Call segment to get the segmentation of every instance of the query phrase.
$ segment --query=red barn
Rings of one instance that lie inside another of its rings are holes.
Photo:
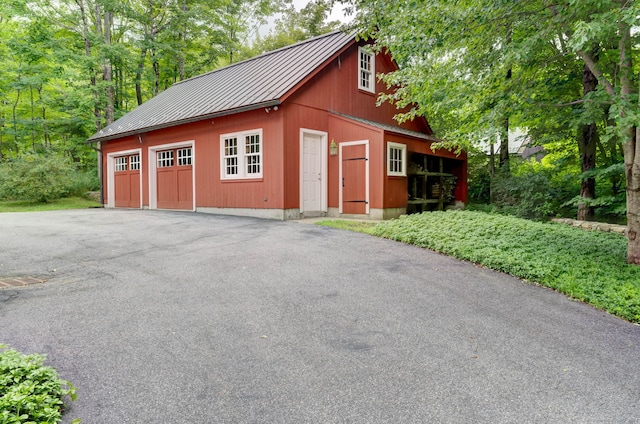
[[[283,219],[293,219],[310,216],[355,216],[376,219],[396,217],[409,211],[431,209],[465,201],[467,194],[467,170],[466,155],[431,149],[431,142],[436,141],[426,120],[422,118],[400,125],[392,118],[397,111],[389,104],[376,105],[377,93],[386,91],[386,87],[375,80],[375,75],[397,69],[389,55],[371,53],[352,35],[335,32],[302,42],[177,83],[92,136],[89,142],[100,142],[105,207],[172,209]]]

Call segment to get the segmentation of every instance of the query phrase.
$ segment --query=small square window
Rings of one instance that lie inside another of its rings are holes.
[[[388,142],[387,145],[388,146],[387,153],[387,175],[392,176],[406,176],[406,145],[392,142]]]
[[[130,155],[129,158],[129,165],[130,170],[140,170],[140,156],[141,155],[138,154],[134,155]]]
[[[120,157],[116,157],[115,160],[115,170],[116,172],[125,171],[127,170],[127,158],[126,156],[122,156]]]
[[[178,166],[187,166],[192,165],[192,148],[183,148],[177,150],[178,154]]]
[[[157,153],[158,164],[157,167],[160,168],[166,167],[170,167],[174,166],[174,151],[172,150],[168,150],[166,151],[161,151]]]

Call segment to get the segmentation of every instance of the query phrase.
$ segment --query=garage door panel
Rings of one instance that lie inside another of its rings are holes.
[[[130,195],[131,191],[130,182],[130,177],[128,173],[124,172],[117,172],[114,177],[115,184],[114,203],[115,207],[130,207]]]
[[[140,177],[139,172],[131,173],[130,176],[130,207],[135,208],[140,208],[141,206],[140,191],[141,193],[140,186]]]
[[[178,192],[178,201],[182,207],[191,207],[193,198],[192,171],[191,166],[185,167],[187,166],[179,168],[177,172]]]
[[[192,147],[185,148],[181,148],[158,151],[157,153],[158,167],[156,172],[157,176],[156,182],[157,202],[157,207],[163,209],[173,209],[192,210],[194,206],[193,203],[193,180]]]
[[[157,198],[158,208],[177,208],[176,203],[178,199],[177,186],[177,178],[175,170],[170,168],[163,168],[158,170],[157,175]]]
[[[113,180],[113,206],[125,208],[141,208],[140,195],[140,154],[128,154],[130,155],[117,156],[113,158],[114,169]]]

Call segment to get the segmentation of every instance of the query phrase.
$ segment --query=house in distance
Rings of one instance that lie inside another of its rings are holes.
[[[355,36],[338,31],[304,41],[177,83],[98,132],[88,140],[100,145],[105,207],[127,208],[172,209],[280,219],[295,219],[312,216],[354,217],[388,219],[408,212],[441,208],[447,204],[467,201],[467,156],[430,148],[436,140],[425,118],[420,118],[399,125],[394,121],[395,107],[386,103],[376,107],[377,94],[388,90],[376,80],[376,74],[398,69],[389,55],[372,53]]]

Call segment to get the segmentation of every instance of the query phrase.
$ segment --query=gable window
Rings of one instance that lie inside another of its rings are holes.
[[[406,176],[406,145],[392,142],[387,142],[387,176]]]
[[[373,93],[375,92],[375,58],[374,54],[361,47],[358,48],[359,61],[358,84],[359,89],[360,89]]]
[[[221,135],[221,179],[237,179],[258,178],[262,178],[262,129],[253,130]]]

